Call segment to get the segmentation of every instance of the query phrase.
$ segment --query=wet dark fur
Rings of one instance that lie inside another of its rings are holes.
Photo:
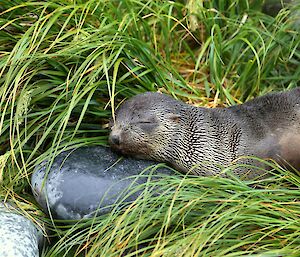
[[[226,108],[199,108],[189,105],[163,94],[149,92],[135,96],[122,104],[116,113],[115,121],[112,125],[109,140],[112,148],[124,154],[143,159],[150,159],[167,162],[185,173],[191,170],[194,174],[205,175],[212,175],[218,173],[221,169],[215,168],[221,166],[225,167],[237,161],[240,156],[255,156],[266,159],[272,159],[286,166],[290,164],[300,170],[300,87],[286,92],[269,94],[255,99],[244,104]],[[249,159],[243,158],[238,160],[238,163],[254,164]],[[258,174],[252,174],[251,177]]]

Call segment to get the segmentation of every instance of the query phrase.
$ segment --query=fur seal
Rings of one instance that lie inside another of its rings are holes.
[[[254,156],[265,159],[272,159],[280,164],[300,169],[300,87],[288,91],[279,93],[271,93],[254,99],[243,104],[224,108],[215,108],[195,107],[177,100],[165,94],[150,92],[137,95],[124,102],[116,111],[115,120],[111,125],[111,131],[109,137],[109,143],[113,149],[126,155],[141,159],[149,159],[168,163],[185,173],[190,171],[194,174],[203,176],[216,175],[221,171],[221,167],[227,167],[233,163],[252,164],[259,164],[241,156]],[[253,177],[259,175],[254,173],[249,175],[243,174],[248,169],[237,169],[236,173],[240,176]]]

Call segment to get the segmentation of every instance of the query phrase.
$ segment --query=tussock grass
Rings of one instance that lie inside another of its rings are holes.
[[[77,248],[76,252],[89,256],[97,256],[101,250],[101,256],[165,256],[298,256],[299,250],[299,238],[298,234],[299,222],[299,204],[297,200],[299,196],[298,187],[297,177],[273,166],[274,170],[278,175],[259,181],[251,182],[215,177],[209,178],[193,177],[165,176],[163,180],[148,183],[139,187],[144,189],[144,193],[125,210],[116,209],[109,215],[92,219],[81,224],[81,230],[77,225],[67,230],[61,235],[62,237],[50,251],[48,257],[55,253],[61,255],[67,249],[71,251],[74,242],[86,242],[86,246]],[[152,191],[160,193],[154,195]],[[64,248],[58,248],[64,244]]]
[[[119,256],[125,253],[129,256],[229,256],[274,256],[279,255],[296,256],[299,251],[299,217],[298,199],[299,177],[275,167],[281,175],[259,182],[254,186],[248,182],[231,179],[213,178],[168,177],[157,184],[165,193],[154,197],[146,193],[125,211],[116,211],[107,216],[69,225],[60,225],[45,217],[33,203],[29,185],[33,168],[49,156],[55,156],[62,151],[85,145],[107,145],[107,122],[120,102],[131,96],[148,90],[165,92],[177,98],[195,105],[207,106],[232,105],[274,90],[282,90],[297,86],[300,78],[299,29],[295,24],[297,10],[282,10],[275,18],[261,13],[261,1],[234,0],[228,1],[139,1],[135,0],[113,1],[16,1],[1,1],[0,8],[0,164],[1,198],[16,202],[24,211],[33,210],[32,219],[43,220],[51,232],[57,236],[57,243],[45,248],[43,256],[61,256],[68,249],[68,255],[107,256]]]

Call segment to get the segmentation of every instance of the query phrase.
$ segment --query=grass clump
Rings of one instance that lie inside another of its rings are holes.
[[[260,1],[170,1],[137,1],[133,0],[115,1],[14,1],[1,1],[0,11],[0,198],[22,203],[33,203],[29,183],[34,167],[50,156],[54,156],[65,150],[87,145],[107,145],[107,123],[119,103],[130,96],[146,91],[162,91],[191,104],[211,107],[233,105],[274,90],[283,90],[297,86],[300,78],[299,51],[299,30],[297,26],[297,5],[293,11],[284,9],[275,18],[262,13]],[[276,176],[261,182],[255,187],[246,182],[220,178],[168,177],[149,187],[158,185],[166,193],[153,197],[145,193],[127,210],[71,225],[57,225],[43,216],[37,207],[31,206],[52,231],[60,238],[57,243],[45,248],[43,256],[57,256],[68,250],[70,255],[105,256],[118,256],[122,254],[130,256],[238,256],[247,255],[257,256],[274,256],[278,255],[297,256],[299,241],[298,176],[282,171],[283,176]]]
[[[95,218],[82,224],[82,228],[76,234],[75,230],[76,226],[67,231],[61,239],[49,252],[49,256],[57,250],[57,246],[64,244],[63,248],[55,254],[60,254],[74,245],[74,241],[86,241],[86,246],[77,248],[76,252],[85,256],[97,256],[100,252],[104,256],[298,256],[299,248],[299,238],[298,234],[299,220],[299,202],[295,199],[299,197],[298,187],[300,182],[292,183],[294,176],[276,168],[279,175],[256,182],[244,182],[237,180],[213,177],[209,178],[193,177],[166,176],[161,180],[141,186],[145,191],[140,197],[125,210],[116,210],[106,216]],[[154,188],[156,192],[159,187],[160,195],[154,195],[150,193]]]

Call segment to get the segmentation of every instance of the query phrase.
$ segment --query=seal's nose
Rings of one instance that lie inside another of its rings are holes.
[[[119,134],[115,134],[111,133],[109,137],[109,140],[112,145],[120,145],[120,136]]]

